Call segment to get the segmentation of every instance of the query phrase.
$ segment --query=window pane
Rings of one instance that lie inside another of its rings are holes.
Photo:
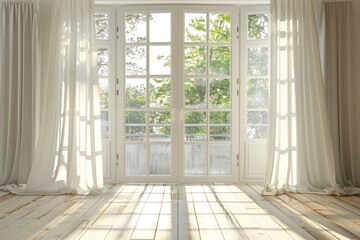
[[[170,42],[171,40],[171,14],[169,13],[151,13],[150,16],[150,42]]]
[[[170,173],[171,159],[171,145],[169,144],[151,144],[150,147],[150,174],[153,175],[169,175]]]
[[[263,139],[267,138],[267,127],[265,126],[247,126],[247,138],[250,139]]]
[[[108,83],[108,79],[106,78],[100,78],[99,81],[99,95],[100,105],[100,109],[108,109],[109,107],[108,94],[108,90],[109,86]]]
[[[230,71],[231,67],[230,65],[231,61],[230,60],[231,52],[230,47],[211,47],[210,50],[210,74],[212,75],[219,76],[219,75],[223,76],[230,75]]]
[[[206,141],[206,121],[207,123],[206,116],[206,112],[187,112],[184,114],[185,122],[185,141]]]
[[[247,107],[250,108],[267,108],[268,106],[268,96],[269,92],[268,87],[268,80],[266,79],[249,79],[247,83]]]
[[[108,112],[106,109],[105,111],[101,110],[101,127],[102,139],[108,139],[109,127]]]
[[[210,112],[210,141],[229,141],[231,140],[231,136],[230,129],[231,129],[230,120],[231,115],[230,112]]]
[[[126,114],[126,140],[129,141],[145,141],[146,139],[146,112],[144,111],[127,111]]]
[[[171,79],[167,78],[153,78],[149,80],[150,96],[150,107],[155,108],[170,108],[171,106]]]
[[[251,124],[267,124],[268,120],[268,118],[267,111],[248,111],[247,120],[248,123]]]
[[[248,51],[248,76],[267,76],[268,74],[268,50],[267,46],[262,48],[249,48]]]
[[[217,43],[230,43],[231,39],[231,32],[230,25],[231,19],[230,14],[225,14],[221,13],[219,14],[210,14],[210,28],[209,32],[210,36],[209,35],[210,42]]]
[[[210,145],[210,174],[213,175],[230,175],[231,173],[231,146],[229,145]]]
[[[169,142],[171,139],[171,112],[160,112],[152,111],[154,112],[150,112],[149,116],[150,128],[150,133],[149,137],[150,141],[164,141]]]
[[[142,79],[125,79],[125,92],[126,108],[142,108],[146,107],[146,79],[144,78]]]
[[[202,78],[190,78],[192,79],[187,79],[186,78],[184,87],[185,95],[185,107],[188,108],[206,108],[207,104],[206,103],[206,95],[207,97],[206,90],[206,79]]]
[[[185,150],[184,154],[185,162],[185,175],[188,176],[192,176],[205,175],[206,173],[206,145],[185,145]]]
[[[146,47],[144,46],[135,46],[129,47],[129,46],[125,48],[125,57],[126,55],[125,64],[125,74],[128,75],[145,75],[146,73]]]
[[[206,42],[206,25],[207,27],[206,20],[206,14],[204,13],[185,13],[185,42]]]
[[[125,39],[126,43],[139,43],[146,42],[146,20],[147,22],[146,14],[126,14],[125,17]]]
[[[109,15],[105,13],[96,13],[94,14],[95,20],[95,29],[96,39],[101,40],[108,40],[109,38]]]
[[[210,82],[210,106],[213,108],[229,108],[230,106],[230,96],[231,90],[230,83],[230,79],[212,79]]]
[[[256,14],[252,15],[248,15],[248,40],[264,39],[268,39],[269,37],[269,15],[267,14]]]
[[[125,159],[126,159],[125,163],[126,175],[146,175],[146,145],[144,144],[126,144],[125,147]]]
[[[205,75],[206,73],[206,46],[185,46],[185,56],[184,69],[184,73],[187,75]]]
[[[149,58],[150,64],[150,74],[153,75],[167,75],[171,74],[171,50],[170,46],[150,46],[150,60]]]
[[[98,49],[97,50],[97,57],[98,71],[98,75],[101,76],[109,76],[109,52],[107,48],[100,48]]]

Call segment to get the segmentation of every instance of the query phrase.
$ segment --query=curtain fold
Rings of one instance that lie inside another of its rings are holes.
[[[36,147],[34,160],[26,188],[12,190],[13,193],[27,195],[44,195],[69,193],[84,194],[100,194],[103,187],[103,180],[100,117],[98,85],[97,81],[96,54],[93,50],[94,24],[94,4],[92,0],[55,0],[53,4],[51,33],[50,38],[50,52],[48,70],[45,77],[46,83],[44,100],[41,111],[41,126],[38,143]]]
[[[264,194],[279,194],[287,191],[300,192],[320,192],[332,194],[343,194],[343,190],[336,185],[335,168],[330,130],[327,113],[321,67],[320,56],[313,2],[312,0],[271,0],[271,75],[270,126],[266,182]]]
[[[324,2],[322,12],[322,31],[324,35],[322,42],[324,46],[323,51],[323,61],[325,88],[326,98],[332,136],[336,168],[337,181],[342,185],[346,187],[360,187],[360,109],[358,104],[360,101],[360,75],[358,63],[360,62],[359,32],[360,24],[358,15],[360,14],[359,5],[356,1],[348,1],[334,2]]]
[[[39,59],[40,55],[39,48],[39,5],[38,1],[14,1],[6,0],[0,2],[0,113],[0,185],[25,183],[27,182],[33,158],[33,153],[35,138],[35,96],[36,94],[35,87],[39,80]],[[2,186],[0,189],[7,189],[7,186]]]

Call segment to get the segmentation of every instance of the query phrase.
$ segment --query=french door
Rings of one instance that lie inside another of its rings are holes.
[[[117,55],[117,148],[119,181],[124,182],[238,182],[238,117],[239,95],[237,64],[238,52],[237,12],[228,7],[180,6],[153,6],[149,7],[123,7],[118,10]]]

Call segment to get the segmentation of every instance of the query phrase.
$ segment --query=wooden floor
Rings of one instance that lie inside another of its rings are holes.
[[[254,185],[160,185],[134,185],[117,185],[103,195],[90,197],[69,195],[61,196],[15,196],[11,194],[0,192],[0,238],[5,240],[14,239],[18,240],[29,239],[118,239],[122,240],[131,239],[177,239],[181,240],[192,239],[212,240],[253,239],[360,239],[360,196],[340,197],[304,194],[290,194],[278,196],[263,196],[259,194],[261,187]]]

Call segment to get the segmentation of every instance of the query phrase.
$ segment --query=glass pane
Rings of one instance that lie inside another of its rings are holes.
[[[211,47],[210,50],[210,74],[219,76],[230,75],[231,61],[231,52],[230,47]]]
[[[265,126],[247,126],[247,138],[250,139],[263,139],[267,138],[267,127]]]
[[[206,173],[206,145],[185,145],[184,157],[185,159],[185,175],[188,176],[192,176],[205,175]]]
[[[231,137],[230,128],[231,130],[230,123],[230,112],[210,112],[210,141],[230,141]]]
[[[108,14],[104,13],[96,13],[94,14],[95,22],[95,29],[96,39],[101,40],[108,40],[109,38],[109,18]]]
[[[264,124],[266,125],[268,121],[268,118],[267,111],[248,111],[247,118],[248,125],[249,124]]]
[[[152,78],[154,79],[150,79],[149,83],[150,93],[150,107],[155,108],[170,108],[171,106],[171,79],[167,78]]]
[[[129,141],[145,141],[146,139],[146,112],[144,111],[127,111],[126,114],[126,140]]]
[[[151,13],[150,16],[150,42],[170,42],[171,40],[171,14],[169,13]]]
[[[102,139],[108,139],[109,124],[108,117],[108,112],[107,110],[105,111],[102,110],[100,113],[101,113],[101,127]]]
[[[171,112],[157,112],[153,111],[155,112],[150,112],[149,116],[150,128],[150,133],[149,137],[150,141],[165,141],[167,142],[171,140]]]
[[[207,104],[206,103],[206,95],[207,97],[206,90],[206,79],[202,78],[192,78],[190,79],[186,79],[184,84],[185,106],[187,108],[206,108]]]
[[[268,106],[268,96],[269,92],[268,87],[268,80],[266,79],[249,79],[247,83],[247,107],[250,108],[267,108]]]
[[[269,18],[268,14],[256,14],[252,15],[248,15],[248,40],[264,39],[268,39],[269,37]]]
[[[150,46],[150,60],[149,58],[150,64],[150,74],[153,75],[167,75],[171,74],[171,59],[170,54],[171,56],[171,50],[170,46]]]
[[[125,17],[125,39],[126,43],[139,43],[146,42],[146,20],[147,22],[146,14],[126,14]]]
[[[150,147],[150,174],[153,175],[168,175],[170,174],[171,164],[171,145],[169,144],[151,144]]]
[[[131,47],[129,46],[125,48],[125,57],[126,55],[125,64],[125,74],[128,75],[145,75],[146,73],[146,47],[144,46],[133,46]]]
[[[210,28],[209,32],[210,36],[209,35],[210,42],[217,43],[230,43],[231,39],[231,32],[230,25],[231,19],[230,14],[225,14],[221,13],[219,14],[210,14]]]
[[[230,79],[212,79],[210,82],[210,107],[215,108],[230,108],[230,96],[231,90],[230,83]]]
[[[206,73],[206,46],[185,46],[185,56],[184,69],[184,73],[187,75],[205,75]]]
[[[206,121],[207,123],[206,116],[206,112],[187,112],[184,114],[185,122],[185,141],[206,141]]]
[[[101,76],[109,76],[109,53],[107,48],[100,48],[98,49],[97,50],[97,57],[98,71],[98,75]]]
[[[206,20],[206,14],[204,13],[185,13],[185,42],[206,42],[206,25],[207,27]]]
[[[268,74],[268,50],[267,46],[262,48],[249,48],[248,51],[248,76],[267,76]]]
[[[231,149],[230,145],[210,145],[210,175],[230,175],[231,173]]]
[[[125,79],[125,92],[126,108],[142,108],[146,107],[146,79],[144,78],[142,79]]]
[[[99,81],[99,95],[100,105],[100,109],[108,109],[109,105],[108,100],[108,79],[106,78],[100,78]]]
[[[146,161],[146,145],[144,144],[126,144],[125,147],[125,159],[126,159],[125,163],[126,175],[146,175]]]

